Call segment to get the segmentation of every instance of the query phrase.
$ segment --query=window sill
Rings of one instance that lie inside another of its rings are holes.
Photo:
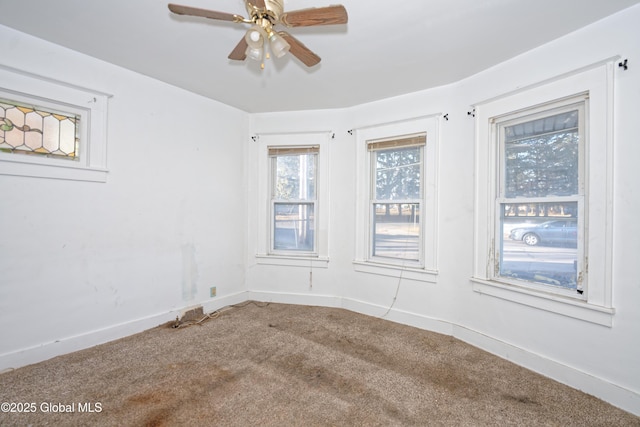
[[[30,177],[69,180],[96,182],[103,183],[107,181],[108,170],[97,168],[89,168],[77,166],[69,166],[57,164],[34,163],[10,160],[0,159],[0,175],[23,176]],[[13,156],[20,156],[16,154]]]
[[[353,261],[355,271],[391,277],[424,282],[436,283],[438,272],[419,268],[405,267],[393,265],[381,264],[364,261]]]
[[[477,278],[471,278],[473,285],[473,290],[478,293],[491,296],[562,315],[608,327],[612,327],[613,317],[615,310],[611,308],[590,304],[584,301],[571,299],[556,295],[542,293],[520,287],[514,286]]]
[[[313,268],[328,268],[329,259],[328,257],[306,256],[290,256],[276,255],[256,254],[256,259],[258,264],[267,265],[287,266]]]

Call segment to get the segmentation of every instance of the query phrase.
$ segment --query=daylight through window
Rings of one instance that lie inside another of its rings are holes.
[[[78,115],[58,112],[38,107],[27,105],[4,99],[0,99],[0,151],[12,153],[28,154],[71,159],[76,159],[78,155],[78,131],[80,118]]]
[[[271,250],[275,252],[293,252],[316,253],[316,240],[315,236],[316,226],[317,198],[316,180],[317,160],[319,149],[318,145],[309,147],[269,147],[268,152],[271,160],[271,200],[272,236]]]
[[[421,219],[423,210],[422,192],[423,188],[423,152],[427,137],[423,134],[399,139],[367,142],[372,164],[372,180],[370,205],[372,221],[371,240],[371,257],[419,262],[423,260]]]
[[[573,99],[554,108],[548,107],[543,111],[522,113],[499,119],[495,125],[500,149],[500,170],[501,176],[496,208],[499,218],[496,257],[499,261],[495,273],[503,279],[528,282],[582,292],[582,259],[584,236],[583,192],[584,100]]]

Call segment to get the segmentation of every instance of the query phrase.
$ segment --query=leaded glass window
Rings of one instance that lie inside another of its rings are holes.
[[[0,99],[0,151],[12,153],[28,154],[59,158],[74,159],[78,158],[79,129],[80,119],[79,115],[61,112],[39,107],[19,103],[4,99]]]

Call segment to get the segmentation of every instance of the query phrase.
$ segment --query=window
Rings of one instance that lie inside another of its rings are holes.
[[[311,268],[327,268],[329,260],[329,224],[330,204],[329,191],[330,183],[329,162],[333,132],[325,131],[300,133],[272,133],[259,134],[252,138],[255,143],[255,167],[249,168],[251,188],[255,188],[256,199],[249,202],[249,213],[255,221],[248,231],[250,240],[255,241],[256,245],[255,259],[258,264]]]
[[[70,159],[77,159],[78,139],[78,132],[80,116],[71,113],[58,112],[47,109],[8,100],[0,99],[0,151],[19,154],[29,154]]]
[[[415,118],[393,123],[377,125],[357,130],[358,194],[362,195],[358,201],[356,213],[356,251],[354,265],[356,271],[420,281],[434,282],[437,275],[436,260],[437,238],[437,173],[438,115]]]
[[[602,325],[611,326],[614,311],[612,305],[612,220],[613,154],[613,79],[614,61],[606,61],[568,75],[547,81],[476,105],[476,169],[474,259],[473,288],[478,292]]]
[[[372,164],[370,209],[372,220],[370,257],[374,259],[401,260],[422,264],[423,255],[421,242],[423,234],[420,219],[422,208],[423,151],[426,139],[424,134],[411,137],[379,141],[368,141],[368,147]]]
[[[108,95],[0,66],[0,174],[104,182],[106,181],[106,120]]]
[[[496,209],[498,220],[494,257],[497,261],[495,276],[506,281],[527,285],[540,285],[549,291],[583,294],[584,245],[585,241],[584,212],[584,169],[583,165],[586,136],[584,129],[586,97],[582,96],[545,106],[538,111],[534,109],[495,119],[493,133],[499,148],[499,189],[496,201]]]
[[[271,162],[271,216],[272,220],[271,237],[271,252],[297,252],[316,253],[315,232],[316,228],[315,215],[317,202],[316,197],[316,178],[318,146],[309,147],[269,147],[268,151]]]

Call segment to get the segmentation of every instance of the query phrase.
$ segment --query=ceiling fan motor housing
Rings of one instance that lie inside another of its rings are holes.
[[[277,20],[279,20],[279,19],[282,14],[284,10],[284,1],[282,0],[265,0],[265,7],[275,15]]]
[[[264,0],[264,9],[254,5],[250,0],[245,0],[247,9],[250,16],[255,18],[259,18],[260,16],[256,16],[256,12],[266,10],[268,16],[272,17],[274,24],[279,21],[280,17],[283,13],[284,9],[284,0]]]

